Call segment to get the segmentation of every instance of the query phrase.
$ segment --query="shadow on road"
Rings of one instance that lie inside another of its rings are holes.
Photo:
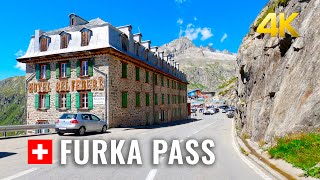
[[[3,158],[17,154],[18,153],[8,152],[0,152],[0,159]]]
[[[192,119],[182,120],[172,122],[168,122],[154,125],[144,126],[133,126],[127,127],[123,126],[122,128],[127,128],[122,131],[125,131],[137,129],[152,129],[163,128],[168,127],[181,125],[194,122],[202,120],[203,119],[199,119],[193,118]]]

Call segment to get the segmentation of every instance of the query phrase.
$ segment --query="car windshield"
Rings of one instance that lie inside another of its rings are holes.
[[[62,119],[76,119],[76,116],[78,115],[74,114],[64,114],[59,118]]]

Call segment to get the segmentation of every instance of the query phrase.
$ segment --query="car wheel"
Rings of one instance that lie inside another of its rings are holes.
[[[78,132],[78,135],[82,136],[85,135],[86,130],[85,127],[82,126],[82,128],[81,126]]]
[[[106,133],[107,131],[107,126],[103,126],[101,133]]]
[[[65,134],[61,132],[57,132],[57,133],[59,136],[63,136]]]

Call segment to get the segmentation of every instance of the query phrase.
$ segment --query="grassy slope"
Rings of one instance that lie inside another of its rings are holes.
[[[269,154],[274,158],[280,158],[292,164],[296,167],[300,168],[306,171],[306,175],[315,177],[320,178],[320,167],[315,167],[320,161],[320,133],[300,133],[298,134],[293,134],[279,139],[276,146],[269,149]]]
[[[0,125],[13,125],[22,124],[24,119],[23,115],[24,111],[25,97],[25,78],[20,76],[16,77],[10,78],[0,81]]]

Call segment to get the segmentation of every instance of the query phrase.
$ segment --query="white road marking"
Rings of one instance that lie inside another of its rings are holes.
[[[253,170],[264,179],[268,180],[272,180],[273,179],[268,176],[257,167],[245,157],[244,156],[240,151],[240,150],[237,146],[235,140],[236,142],[235,138],[235,134],[234,130],[235,132],[234,125],[234,120],[232,120],[232,145],[235,150],[240,158]]]
[[[35,171],[39,169],[37,168],[32,168],[27,170],[26,170],[18,173],[9,177],[2,179],[0,180],[12,180],[20,177]]]
[[[153,180],[157,172],[157,169],[153,169],[148,173],[148,177],[147,175],[146,180]]]

